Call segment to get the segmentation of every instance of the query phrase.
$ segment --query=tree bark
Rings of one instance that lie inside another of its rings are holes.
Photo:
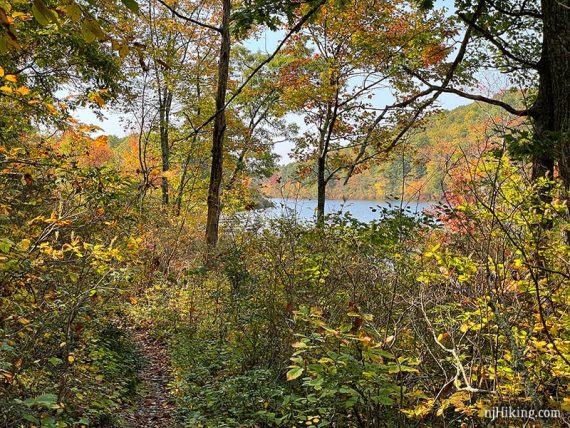
[[[170,151],[169,138],[170,116],[170,112],[172,101],[172,93],[167,89],[165,89],[165,93],[160,102],[159,111],[159,120],[160,118],[159,128],[161,152],[162,168],[163,175],[161,187],[162,189],[162,202],[165,206],[169,204],[169,186],[168,179],[164,174],[170,170]]]
[[[539,141],[546,145],[545,165],[540,166],[544,169],[550,167],[550,163],[554,164],[554,159],[558,160],[558,164],[560,176],[563,181],[566,191],[570,190],[570,7],[566,2],[558,0],[542,0],[543,30],[543,48],[539,72],[540,76],[538,99],[532,110],[532,114],[537,130]]]
[[[208,199],[208,207],[206,231],[206,242],[210,248],[216,247],[218,240],[219,226],[219,222],[221,210],[220,196],[223,174],[223,150],[226,127],[226,116],[225,111],[226,95],[229,76],[229,66],[231,45],[229,23],[231,8],[231,0],[223,0],[223,12],[221,30],[221,42],[218,69],[218,77],[216,99],[216,109],[217,115],[214,122],[211,171],[210,176]]]
[[[328,102],[325,120],[320,134],[318,148],[317,173],[317,226],[324,224],[325,207],[326,199],[326,189],[328,182],[331,177],[326,178],[326,162],[329,150],[330,143],[333,135],[334,129],[338,116],[339,101],[338,97],[339,93],[338,88],[335,94],[334,105]],[[334,82],[338,85],[338,81]]]
[[[326,154],[320,154],[318,160],[317,183],[317,224],[321,226],[324,222],[325,209],[326,195],[326,182],[325,178],[326,158]]]
[[[538,65],[539,81],[537,98],[530,111],[534,127],[533,142],[532,177],[534,181],[544,177],[553,178],[556,164],[564,187],[565,197],[567,201],[567,216],[570,212],[570,201],[568,197],[570,190],[570,8],[558,0],[542,0],[541,4],[543,21],[543,36],[541,57]],[[551,199],[550,187],[540,187],[537,197],[539,203],[549,203]],[[551,229],[552,221],[546,220],[541,226],[545,229]],[[566,232],[566,240],[570,243],[570,232]]]

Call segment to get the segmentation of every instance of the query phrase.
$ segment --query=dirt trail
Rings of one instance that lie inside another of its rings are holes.
[[[166,347],[143,330],[135,330],[133,334],[133,338],[144,358],[144,366],[140,374],[143,384],[143,390],[142,397],[129,409],[123,413],[123,418],[127,423],[129,427],[138,428],[174,428],[178,426],[174,416],[175,408],[173,399],[168,390],[167,386],[171,378],[169,357]]]

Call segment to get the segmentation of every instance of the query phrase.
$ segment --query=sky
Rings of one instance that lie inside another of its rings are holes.
[[[75,111],[75,117],[82,122],[97,125],[102,129],[101,133],[122,137],[128,135],[131,131],[127,126],[128,118],[118,112],[110,110],[103,110],[103,120],[99,119],[91,109],[83,108]],[[280,40],[283,36],[283,32],[277,32],[267,31],[260,37],[248,40],[244,43],[246,47],[253,51],[260,51],[270,53],[275,49]],[[439,98],[440,105],[445,109],[452,109],[458,106],[468,104],[469,101],[453,94],[442,94]],[[288,163],[290,160],[289,154],[293,146],[292,142],[283,142],[275,145],[274,151],[281,157],[280,163]],[[435,3],[437,8],[443,6],[451,9],[454,0],[441,0]],[[301,117],[291,116],[293,122],[297,123],[301,129],[306,128]],[[378,104],[382,106],[392,101],[377,99]]]

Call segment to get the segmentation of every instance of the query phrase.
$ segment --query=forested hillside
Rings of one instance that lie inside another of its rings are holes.
[[[0,0],[0,428],[278,428],[483,427],[492,426],[565,427],[570,425],[570,36],[569,0],[461,0],[444,2],[403,0]],[[361,222],[349,213],[327,215],[326,198],[357,198],[438,199],[427,212],[414,215],[399,208],[378,208],[375,221]],[[257,209],[263,193],[317,199],[314,217],[300,220],[295,212],[276,217]],[[278,170],[276,146],[285,141],[296,164]],[[452,94],[471,103],[447,112],[445,96]],[[92,125],[86,117],[111,118]]]
[[[507,129],[520,127],[522,122],[500,108],[482,103],[472,103],[452,110],[435,113],[424,124],[396,149],[362,168],[345,184],[343,179],[331,181],[327,189],[327,198],[334,199],[386,200],[402,197],[406,200],[441,200],[451,183],[459,162],[463,158],[477,159],[488,149],[492,141],[498,141],[502,139]],[[304,168],[302,164],[290,163],[282,166],[264,183],[263,190],[267,196],[277,197],[314,199],[317,193],[315,172]],[[521,104],[520,97],[514,92],[510,94],[501,94],[499,98],[513,104]]]

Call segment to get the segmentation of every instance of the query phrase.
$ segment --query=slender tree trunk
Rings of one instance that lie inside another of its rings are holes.
[[[189,171],[188,171],[192,157],[192,150],[188,151],[183,167],[176,199],[176,214],[178,217],[181,213],[182,203],[185,187],[188,181],[187,176]],[[197,104],[196,117],[199,117],[201,114],[200,102],[201,98],[201,93],[200,76],[196,74],[196,96]],[[198,138],[198,134],[194,133],[190,147],[194,147]]]
[[[319,139],[317,170],[317,225],[321,225],[324,224],[325,207],[326,199],[326,189],[328,182],[331,177],[326,178],[326,160],[328,155],[330,143],[333,135],[334,129],[338,115],[339,102],[338,97],[339,93],[337,88],[335,96],[334,105],[330,102],[327,106],[327,110],[326,115]],[[336,83],[338,86],[338,81],[330,83]]]
[[[223,13],[221,30],[222,36],[218,68],[218,77],[216,99],[216,110],[218,113],[214,122],[212,154],[212,158],[210,178],[208,198],[208,207],[206,233],[206,240],[209,247],[212,248],[216,246],[218,241],[219,222],[221,209],[220,196],[223,172],[223,149],[226,126],[226,116],[225,111],[226,95],[229,76],[229,66],[231,45],[230,36],[229,21],[231,10],[231,0],[222,0],[223,4]]]
[[[165,206],[169,204],[169,186],[168,179],[164,174],[170,170],[170,150],[169,141],[170,111],[172,96],[169,90],[165,90],[165,94],[160,107],[160,122],[159,126],[160,140],[162,164],[162,170],[163,174],[162,181],[162,202]]]
[[[321,226],[324,222],[325,209],[326,195],[326,181],[325,176],[326,158],[326,154],[320,154],[318,159],[317,184],[317,224]]]

